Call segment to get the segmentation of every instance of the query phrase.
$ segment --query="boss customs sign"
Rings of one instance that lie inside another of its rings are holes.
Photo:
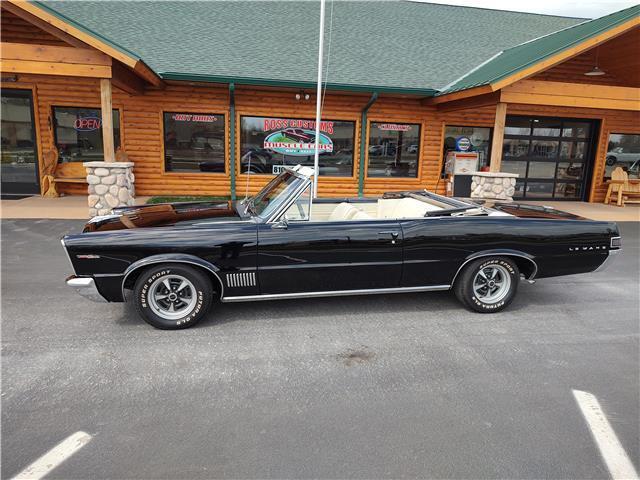
[[[263,127],[265,134],[263,148],[281,154],[293,156],[309,156],[315,154],[315,143],[316,139],[315,126],[315,121],[298,119],[287,119],[265,118]],[[334,122],[328,121],[319,123],[321,132],[318,141],[318,148],[321,153],[329,153],[333,152],[333,143],[329,135],[334,132]]]

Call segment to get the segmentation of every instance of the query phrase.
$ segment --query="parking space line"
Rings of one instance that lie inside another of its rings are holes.
[[[42,456],[15,476],[12,480],[38,480],[42,478],[83,447],[92,439],[91,435],[81,431],[78,431],[65,439]]]
[[[580,409],[586,421],[608,469],[612,479],[617,480],[627,479],[634,480],[638,480],[638,474],[606,417],[596,397],[592,393],[577,390],[573,390],[573,394]]]

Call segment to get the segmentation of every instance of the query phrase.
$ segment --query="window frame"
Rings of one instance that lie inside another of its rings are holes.
[[[93,109],[97,110],[101,113],[101,106],[96,107],[95,104],[75,104],[71,105],[67,104],[60,105],[51,103],[49,106],[50,115],[49,120],[52,132],[53,145],[59,153],[57,126],[55,112],[55,108],[84,109]],[[119,123],[119,133],[120,141],[118,145],[115,144],[115,137],[114,140],[114,152],[119,149],[124,150],[125,138],[124,132],[123,107],[121,106],[112,105],[112,111],[118,111]],[[60,162],[60,156],[58,155],[57,165],[59,169],[62,165],[82,164],[83,162]],[[102,131],[102,124],[99,130]]]
[[[424,122],[419,120],[409,121],[394,121],[386,119],[380,121],[377,117],[367,120],[365,151],[365,180],[403,181],[412,180],[419,181],[422,175],[422,155],[424,143]],[[371,125],[374,123],[384,123],[389,124],[418,126],[418,146],[416,172],[416,176],[369,176],[369,149],[370,145]]]
[[[608,131],[606,136],[604,140],[605,142],[603,167],[602,176],[600,179],[601,184],[605,185],[611,180],[611,176],[607,177],[606,175],[607,163],[606,163],[609,150],[610,137],[614,135],[623,135],[636,136],[640,137],[640,131],[633,133],[627,133],[616,131]],[[640,152],[639,155],[639,160],[640,158]],[[636,180],[635,178],[632,180]]]
[[[229,170],[229,111],[222,109],[218,113],[214,112],[205,113],[200,110],[196,111],[191,109],[184,109],[180,111],[176,111],[172,109],[161,109],[159,113],[159,117],[161,152],[161,159],[162,167],[161,174],[169,176],[194,176],[199,177],[203,175],[209,175],[230,177]],[[223,142],[224,148],[224,172],[213,172],[191,171],[187,172],[166,170],[165,126],[164,119],[166,113],[200,115],[212,115],[223,116],[224,126]]]
[[[236,112],[237,127],[236,144],[236,178],[242,177],[245,182],[247,177],[261,179],[271,179],[278,175],[267,173],[256,173],[250,174],[242,173],[242,117],[248,117],[274,119],[310,120],[315,122],[315,118],[300,116],[290,115],[286,113],[282,114],[277,113],[265,113],[243,112]],[[322,121],[343,122],[348,122],[353,123],[353,141],[352,164],[352,171],[350,176],[341,176],[325,175],[319,176],[319,178],[343,180],[357,180],[358,176],[358,163],[356,163],[356,151],[359,147],[359,118],[337,118],[331,117],[329,118],[323,118]]]

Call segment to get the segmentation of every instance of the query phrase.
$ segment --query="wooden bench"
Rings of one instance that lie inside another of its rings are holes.
[[[43,189],[45,197],[58,197],[59,194],[56,188],[56,184],[65,183],[86,184],[86,177],[74,176],[65,176],[58,172],[58,153],[57,148],[53,147],[43,155]]]
[[[626,203],[640,203],[640,180],[630,180],[628,177],[628,173],[618,166],[611,174],[611,178],[608,182],[608,188],[604,203],[609,204],[613,198],[617,205],[624,207]]]

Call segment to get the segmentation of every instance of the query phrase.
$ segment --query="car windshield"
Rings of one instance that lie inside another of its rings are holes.
[[[284,171],[270,182],[256,195],[248,201],[248,206],[252,213],[266,219],[281,206],[290,196],[295,191],[296,191],[305,180],[288,171]]]

